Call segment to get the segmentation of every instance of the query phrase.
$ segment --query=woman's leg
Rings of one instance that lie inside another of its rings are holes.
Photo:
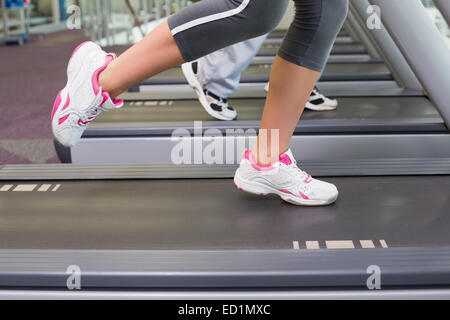
[[[321,73],[289,62],[277,56],[271,69],[270,86],[260,127],[260,135],[258,139],[258,143],[253,147],[253,152],[256,157],[259,164],[265,166],[278,161],[281,154],[288,150],[290,141],[297,124],[316,82]],[[272,137],[279,140],[271,141],[271,137]]]
[[[348,0],[296,0],[296,15],[272,68],[269,91],[261,124],[261,132],[257,143],[252,149],[260,165],[268,165],[279,160],[279,155],[285,152],[288,148],[290,140],[308,99],[325,65],[335,40],[345,20],[348,9]],[[279,137],[276,141],[271,141],[270,136]],[[272,135],[275,129],[279,134]]]
[[[163,71],[184,63],[184,60],[176,43],[172,36],[167,22],[164,22],[142,40],[119,56],[117,59],[110,63],[106,69],[99,75],[99,85],[114,98],[118,96],[129,88]]]
[[[203,0],[176,13],[137,44],[129,49],[115,61],[113,55],[107,53],[94,43],[88,41],[77,47],[70,58],[67,70],[68,79],[65,87],[57,94],[51,115],[53,135],[58,142],[67,147],[71,147],[77,144],[89,123],[95,119],[101,112],[118,109],[123,105],[123,101],[115,98],[125,90],[141,81],[173,66],[179,65],[186,61],[191,61],[233,44],[268,33],[275,28],[285,11],[289,0]]]
[[[337,199],[339,192],[333,184],[314,179],[305,172],[298,168],[293,155],[288,146],[297,123],[315,83],[325,65],[335,39],[347,13],[347,0],[295,0],[296,8],[296,16],[281,47],[271,72],[270,86],[257,143],[251,151],[246,151],[239,167],[235,175],[234,182],[239,189],[259,195],[276,194],[286,201],[298,205],[316,206],[334,203]],[[298,150],[304,152],[308,150]]]
[[[170,17],[168,21],[158,27],[138,43],[129,49],[113,62],[100,74],[99,81],[100,86],[114,98],[132,86],[146,79],[172,67],[179,65],[186,61],[191,61],[235,43],[262,35],[273,30],[281,19],[286,9],[288,0],[204,0],[190,6]]]

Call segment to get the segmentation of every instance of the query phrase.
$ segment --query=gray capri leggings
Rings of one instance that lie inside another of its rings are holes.
[[[185,61],[192,61],[213,52],[233,44],[271,32],[276,27],[286,11],[289,0],[204,0],[190,6],[171,16],[168,21],[170,29]],[[292,63],[317,71],[322,72],[332,48],[334,42],[345,20],[348,10],[348,0],[294,0],[296,8],[295,17],[278,52],[279,56]]]

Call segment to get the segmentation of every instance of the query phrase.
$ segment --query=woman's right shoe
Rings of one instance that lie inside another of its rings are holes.
[[[51,116],[52,122],[52,131],[56,140],[64,146],[71,147],[77,143],[90,122],[94,120],[101,112],[113,110],[117,109],[123,106],[123,100],[111,99],[109,94],[103,91],[98,82],[98,76],[115,58],[115,54],[109,54],[104,51],[95,43],[89,41],[83,43],[76,48],[69,61],[67,71],[67,84],[58,94],[54,104]]]
[[[198,74],[199,62],[197,61],[182,64],[182,70],[185,77],[189,85],[193,88],[197,95],[199,101],[207,113],[211,116],[219,120],[229,121],[237,119],[237,111],[229,105],[227,99],[222,98],[204,88],[203,87],[198,78]]]
[[[275,194],[281,197],[283,200],[292,204],[306,206],[322,206],[334,203],[337,199],[339,194],[335,185],[329,183],[314,179],[310,175],[298,168],[297,163],[290,150],[286,152],[279,157],[279,161],[269,166],[262,166],[258,165],[251,150],[247,150],[234,177],[234,182],[237,188],[246,192],[259,195]]]

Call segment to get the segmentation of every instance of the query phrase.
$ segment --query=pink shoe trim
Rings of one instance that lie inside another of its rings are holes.
[[[86,41],[77,46],[75,50],[73,52],[70,59],[71,59],[82,46],[89,42],[90,41]]]
[[[60,91],[57,96],[54,103],[52,110],[51,119],[53,120],[55,114],[58,108],[61,103],[61,92],[63,91]]]
[[[98,81],[99,74],[104,70],[105,70],[108,65],[114,60],[113,56],[107,54],[104,65],[97,69],[92,76],[91,82],[93,87],[94,93],[96,95],[99,93],[100,89],[100,87]]]
[[[122,99],[115,99],[114,98],[113,103],[116,107],[119,107],[124,104],[124,100]]]
[[[284,164],[289,166],[290,164],[291,166],[292,162],[289,156],[285,153],[281,155],[280,156],[280,162],[284,163]]]
[[[254,169],[258,171],[263,172],[269,171],[274,169],[273,165],[265,166],[258,165],[251,150],[246,150],[245,155],[244,153],[244,158],[249,161],[251,165]]]
[[[308,197],[304,194],[301,192],[299,192],[300,195],[303,199],[308,200],[309,200],[309,197]]]
[[[308,184],[312,182],[312,177],[308,175],[308,177],[304,180],[305,181],[303,182]]]
[[[309,200],[309,199],[306,195],[301,192],[299,192],[299,195],[305,200]],[[295,195],[293,193],[287,190],[286,190],[283,189],[279,191],[287,194]]]
[[[59,126],[60,125],[66,121],[69,117],[71,115],[67,115],[62,118],[60,118],[58,122],[59,122]]]
[[[111,98],[110,97],[109,93],[105,92],[102,92],[102,95],[103,99],[101,105],[102,105],[107,101],[109,101],[107,100]]]
[[[247,150],[244,155],[244,158],[248,160],[251,164],[254,169],[258,171],[269,171],[273,169],[274,169],[273,165],[264,166],[258,165],[253,154],[251,150]],[[279,156],[279,162],[283,163],[288,166],[292,164],[292,161],[289,156],[285,153]]]
[[[78,125],[81,126],[86,126],[89,124],[89,120],[88,122],[85,122],[80,119],[78,121]]]
[[[124,103],[124,100],[120,99],[113,99],[112,101],[114,105],[114,106],[119,107]],[[107,92],[102,92],[103,99],[102,104],[102,105],[111,98],[109,93]]]
[[[66,102],[63,108],[61,109],[63,110],[67,109],[70,103],[70,98],[69,94],[67,94],[66,101]]]

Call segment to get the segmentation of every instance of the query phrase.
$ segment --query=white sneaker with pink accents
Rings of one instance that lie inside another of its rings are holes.
[[[117,109],[123,106],[123,100],[112,100],[107,92],[103,92],[98,83],[98,76],[115,58],[115,54],[109,54],[102,50],[97,44],[88,41],[83,43],[75,49],[68,64],[67,73],[67,84],[58,94],[54,104],[51,117],[53,134],[58,142],[67,147],[72,147],[79,141],[88,124],[96,118],[101,112],[113,110]]]
[[[338,189],[332,184],[314,179],[305,172],[299,169],[293,156],[290,150],[280,156],[279,161],[269,166],[263,167],[258,165],[251,150],[247,150],[241,163],[239,168],[236,172],[234,180],[235,184],[240,190],[259,195],[276,194],[280,196],[284,201],[297,205],[312,206],[319,206],[328,205],[335,202],[338,197]]]

